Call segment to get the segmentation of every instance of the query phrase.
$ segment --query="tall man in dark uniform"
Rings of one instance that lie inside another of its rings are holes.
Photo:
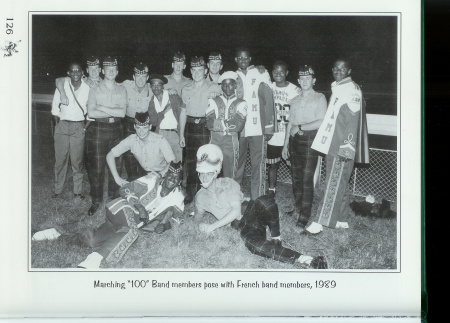
[[[180,121],[180,147],[186,146],[186,162],[185,164],[187,176],[187,194],[185,202],[187,204],[193,201],[195,195],[200,187],[200,182],[196,170],[196,154],[199,147],[210,142],[210,132],[206,127],[206,112],[208,105],[208,100],[212,94],[216,95],[220,93],[221,89],[218,85],[205,79],[205,62],[203,57],[196,57],[191,58],[191,72],[193,79],[189,84],[183,87],[181,96],[186,108],[181,108]]]
[[[106,78],[97,86],[90,89],[87,105],[89,117],[95,120],[91,124],[86,133],[86,159],[88,175],[91,189],[90,196],[91,194],[92,204],[88,211],[88,215],[93,215],[98,209],[103,199],[103,187],[106,158],[107,153],[121,141],[123,137],[122,120],[125,115],[127,104],[127,93],[125,87],[116,83],[115,80],[118,73],[118,68],[117,59],[108,56],[103,62],[103,72]],[[113,199],[118,188],[110,171],[109,173],[108,196]]]

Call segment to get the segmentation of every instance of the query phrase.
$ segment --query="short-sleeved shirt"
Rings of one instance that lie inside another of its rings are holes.
[[[327,102],[325,96],[321,93],[315,92],[313,89],[310,94],[305,97],[303,97],[300,95],[291,101],[290,114],[290,120],[292,125],[300,125],[318,120],[324,118],[327,108]]]
[[[201,188],[195,198],[195,204],[197,209],[206,211],[212,214],[217,218],[221,219],[232,210],[231,203],[237,201],[242,204],[243,198],[243,194],[240,189],[240,186],[237,182],[230,178],[217,178],[214,189],[213,190],[209,189]]]
[[[284,144],[286,127],[289,120],[290,108],[290,104],[292,99],[300,94],[301,92],[300,88],[289,82],[287,86],[283,87],[278,87],[274,81],[272,88],[273,92],[276,114],[276,119],[278,127],[277,126],[278,132],[274,133],[273,137],[269,140],[268,144],[275,146],[283,146]]]
[[[183,102],[186,106],[186,113],[188,116],[199,117],[205,117],[208,104],[208,97],[212,92],[221,93],[221,89],[218,84],[213,83],[205,79],[201,87],[197,88],[194,81],[192,81],[187,85],[182,88],[182,92],[181,97]]]
[[[134,81],[130,80],[126,80],[121,83],[127,90],[127,106],[126,115],[134,119],[136,112],[147,112],[150,100],[152,98],[153,94],[149,83],[146,83],[144,87],[140,93]]]
[[[171,88],[176,89],[178,95],[181,97],[181,91],[183,87],[191,82],[191,79],[188,78],[182,75],[181,74],[181,78],[179,82],[177,82],[173,75],[173,74],[169,75],[165,75],[168,81],[168,83],[164,85],[164,89],[166,90],[171,89]]]
[[[143,168],[148,172],[152,171],[165,173],[171,161],[175,160],[175,156],[167,140],[161,135],[151,132],[150,131],[148,136],[145,140],[141,140],[136,134],[132,134],[123,140],[111,150],[114,156],[118,157],[127,151],[130,150]]]
[[[89,109],[95,108],[96,106],[100,105],[108,107],[113,107],[118,106],[124,110],[122,111],[126,111],[127,101],[127,92],[125,87],[115,82],[112,90],[108,89],[105,84],[106,84],[104,79],[98,86],[92,87],[89,92],[89,97],[87,102],[88,112],[89,114]],[[118,115],[115,117],[123,117],[123,115]],[[109,117],[106,114],[105,117]]]

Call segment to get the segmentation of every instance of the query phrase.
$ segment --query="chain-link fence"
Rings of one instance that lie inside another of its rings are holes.
[[[396,201],[397,197],[397,153],[396,151],[371,148],[369,153],[370,155],[370,163],[369,167],[361,168],[355,167],[350,178],[350,185],[353,195],[358,196],[366,196],[370,194],[380,199],[383,198],[389,201]],[[278,170],[278,181],[285,183],[292,184],[290,169],[284,160],[282,160]],[[323,158],[320,167],[318,188],[324,188],[326,177],[326,171],[325,158]],[[245,172],[247,176],[251,175],[250,157],[248,153]]]

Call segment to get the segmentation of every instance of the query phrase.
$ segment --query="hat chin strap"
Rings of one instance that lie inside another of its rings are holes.
[[[201,186],[206,189],[210,187],[213,181],[213,180],[217,178],[218,174],[216,171],[215,174],[211,179],[211,180],[205,183],[201,183]]]

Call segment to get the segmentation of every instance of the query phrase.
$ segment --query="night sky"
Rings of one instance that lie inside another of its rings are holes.
[[[224,58],[224,70],[236,70],[234,59],[236,47],[244,46],[252,51],[252,64],[263,65],[271,72],[273,61],[284,60],[290,65],[289,81],[296,83],[298,67],[307,64],[314,66],[317,77],[316,90],[329,91],[332,78],[331,69],[333,61],[339,57],[349,58],[352,63],[352,78],[362,86],[368,102],[376,97],[377,103],[367,107],[369,113],[396,114],[397,64],[397,17],[367,16],[363,17],[341,16],[234,16],[227,15],[183,16],[169,15],[165,16],[101,15],[32,15],[32,57],[33,91],[51,93],[54,89],[52,83],[55,77],[65,74],[69,62],[75,60],[84,62],[89,55],[96,55],[101,58],[108,55],[117,56],[119,63],[119,74],[117,81],[132,79],[133,64],[138,61],[148,62],[151,73],[171,74],[171,55],[178,50],[184,51],[188,59],[195,55],[202,55],[206,58],[211,50],[219,50]],[[184,75],[191,76],[187,67]]]

